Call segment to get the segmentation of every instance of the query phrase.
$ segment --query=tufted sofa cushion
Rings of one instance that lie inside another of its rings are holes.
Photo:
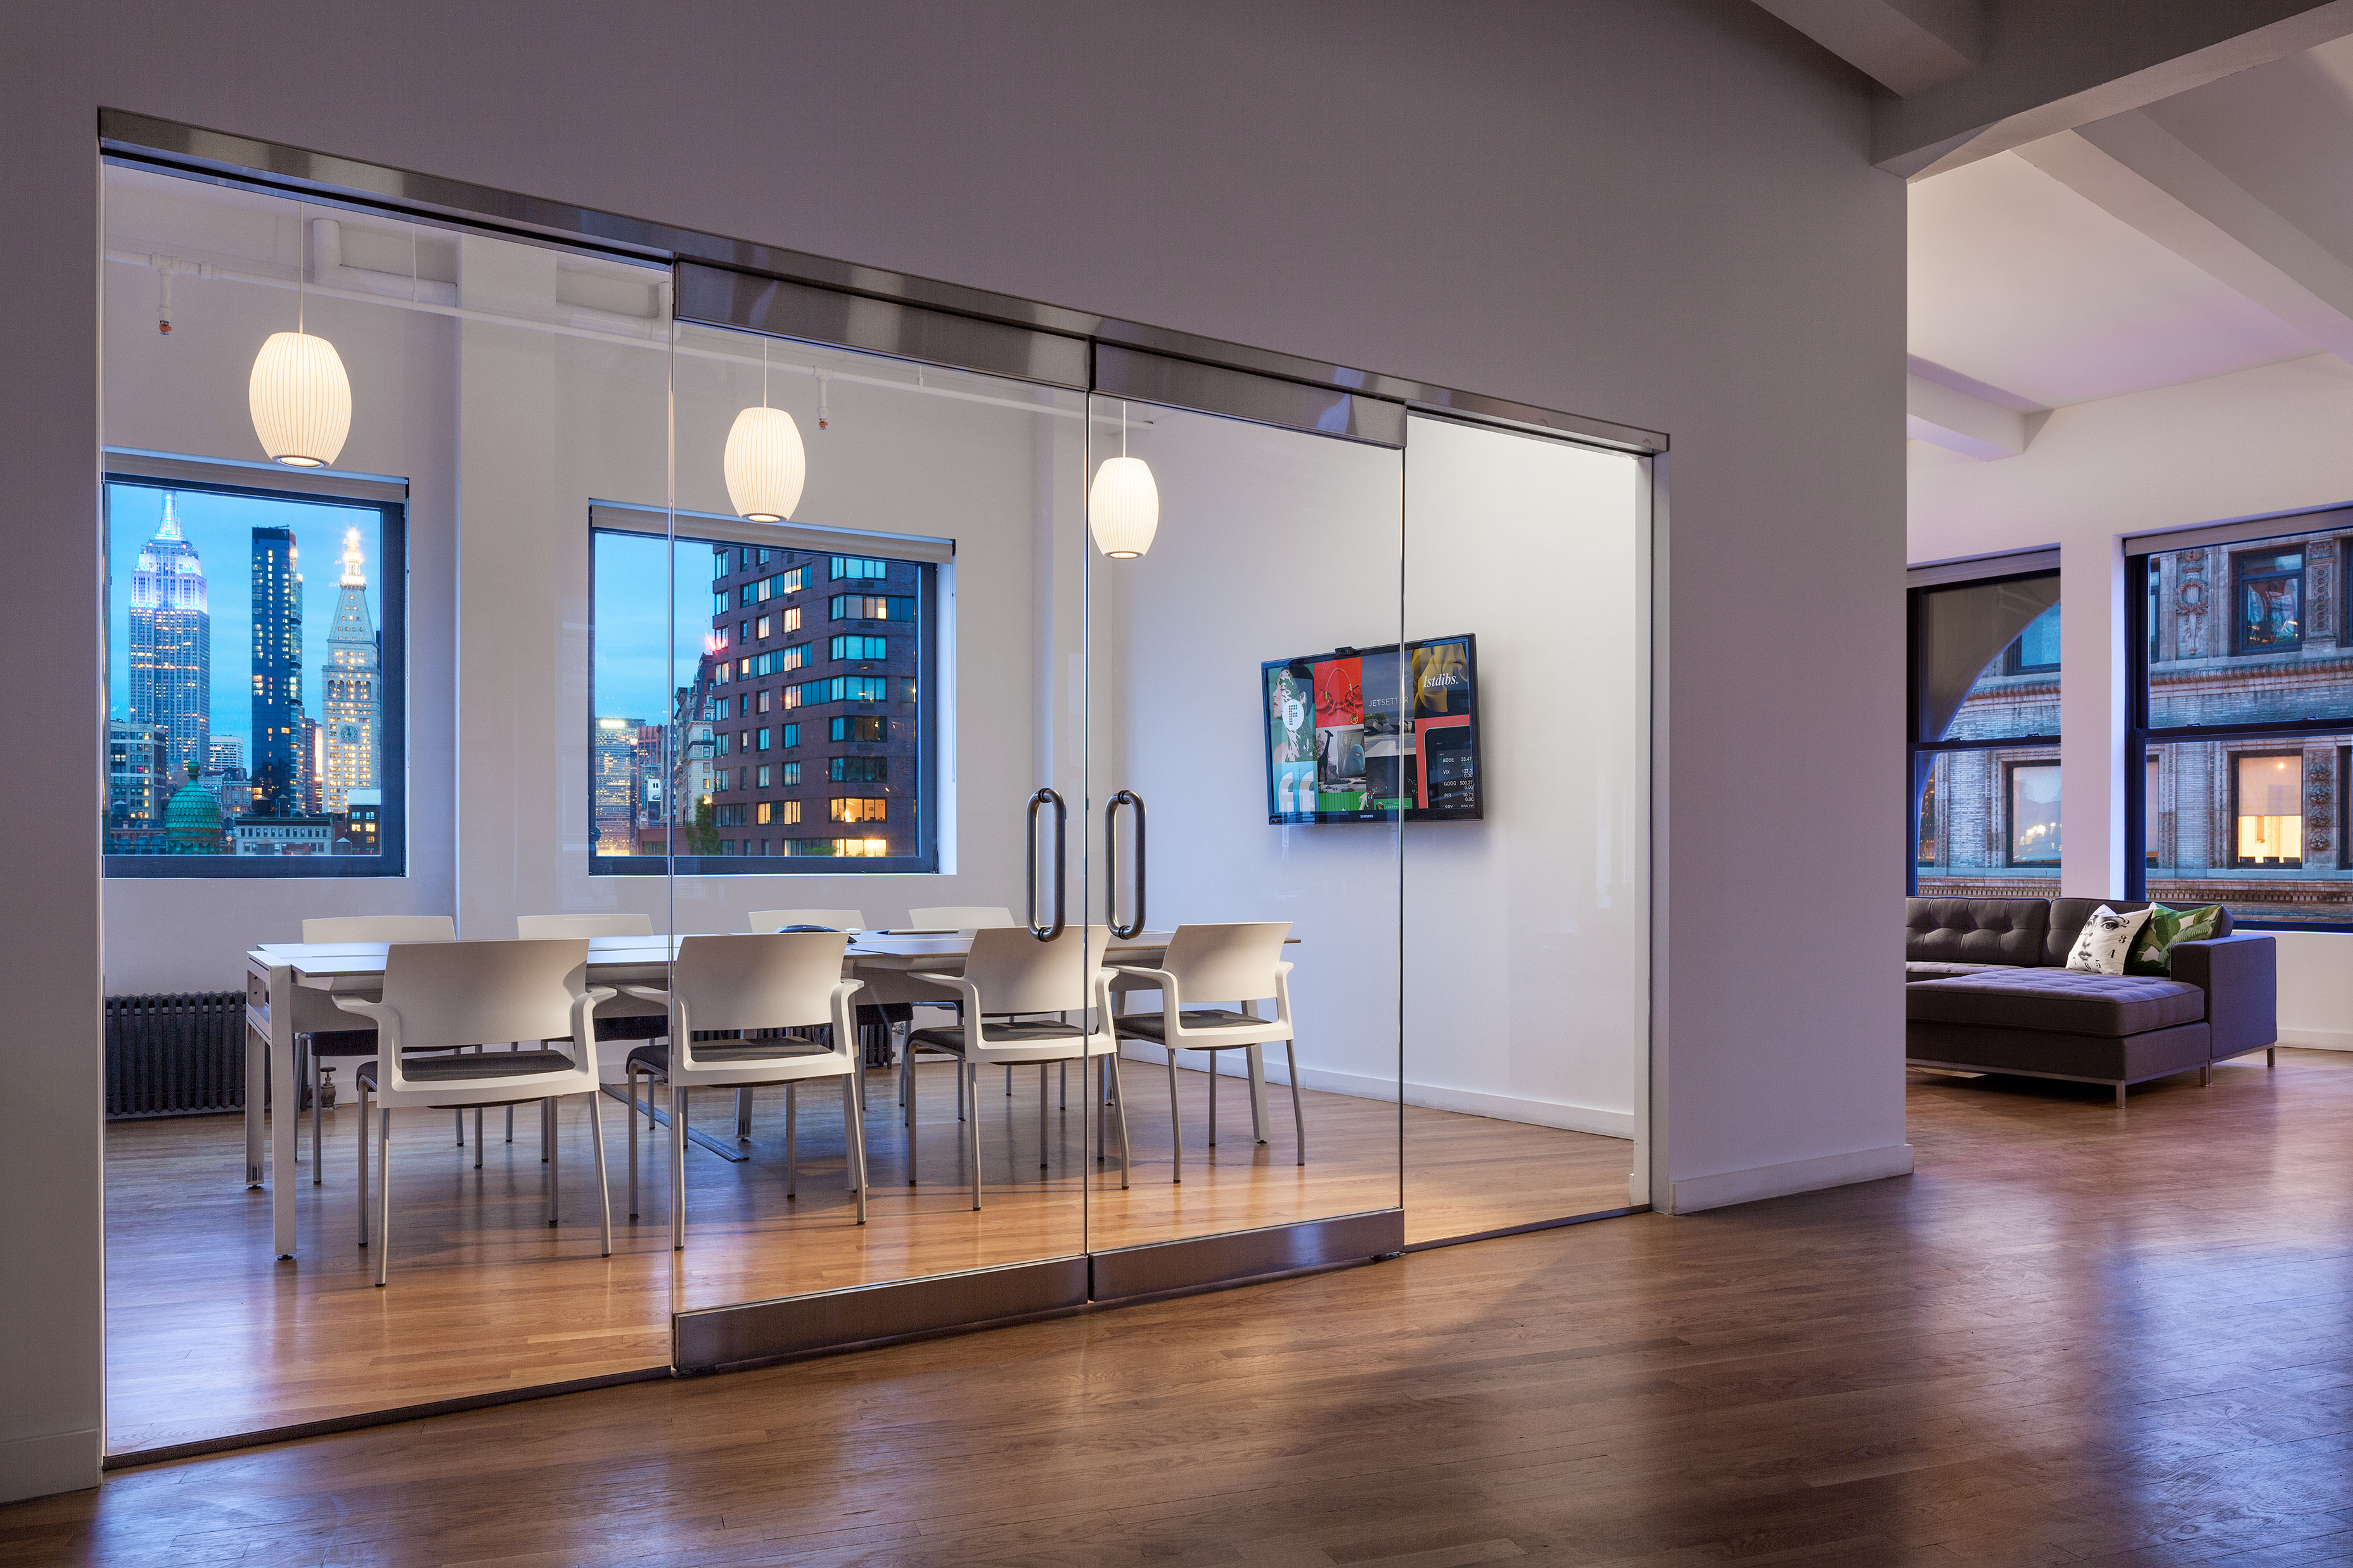
[[[2049,920],[2042,963],[2063,968],[2085,921],[2090,918],[2094,910],[2104,905],[2119,913],[2130,913],[2148,907],[2148,901],[2116,899],[2059,898],[2049,901]],[[2231,935],[2232,927],[2229,910],[2223,909],[2214,935],[2219,938]]]
[[[2098,975],[2046,968],[1982,973],[1906,985],[1907,1018],[1919,1022],[2027,1029],[2061,1034],[2124,1037],[2205,1020],[2206,993],[2199,986],[2160,977]]]
[[[2049,933],[2050,902],[2038,899],[1931,899],[1915,897],[1907,900],[1906,963],[1998,964],[2021,966],[2042,963]]]

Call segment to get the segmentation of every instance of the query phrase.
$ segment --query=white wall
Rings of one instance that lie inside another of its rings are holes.
[[[1648,481],[1630,457],[1418,417],[1410,419],[1406,476],[1406,637],[1476,634],[1485,816],[1482,822],[1411,825],[1406,832],[1406,1096],[1413,1102],[1631,1138],[1646,1090],[1650,984]]]
[[[1905,1170],[1895,900],[1883,869],[1901,841],[1902,605],[1888,589],[1900,561],[1904,199],[1900,184],[1868,166],[1865,84],[1787,28],[1738,0],[1503,0],[1478,7],[1016,4],[673,7],[649,34],[641,7],[583,0],[553,29],[539,10],[450,5],[333,11],[269,0],[228,9],[126,0],[19,20],[0,59],[0,126],[12,159],[0,329],[19,370],[0,384],[11,460],[10,571],[0,578],[0,700],[16,742],[89,806],[0,814],[0,846],[22,888],[0,922],[14,961],[43,977],[0,1046],[0,1070],[20,1091],[0,1179],[20,1207],[0,1295],[0,1496],[89,1482],[100,1416],[98,683],[96,115],[101,104],[1361,365],[1672,432],[1660,625],[1654,1195],[1683,1208]]]
[[[2187,384],[2057,409],[2023,455],[1982,464],[1915,440],[1910,445],[1909,554],[1915,563],[2053,544],[2061,546],[2063,618],[2062,698],[2063,832],[2063,887],[2070,896],[2115,897],[2123,889],[2124,639],[2123,536],[2343,503],[2353,499],[2353,451],[2343,433],[2353,426],[2353,366],[2322,354]],[[2347,1025],[2345,974],[2353,969],[2353,933],[2279,933],[2279,1021],[2283,1039],[2300,1045],[2353,1045]]]

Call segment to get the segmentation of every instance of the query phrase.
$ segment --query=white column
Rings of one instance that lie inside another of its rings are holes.
[[[2123,896],[2126,866],[2124,835],[2124,755],[2127,671],[2125,564],[2119,538],[2100,535],[2064,545],[2062,557],[2063,637],[2061,696],[2063,830],[2061,891],[2064,896],[2110,899]]]

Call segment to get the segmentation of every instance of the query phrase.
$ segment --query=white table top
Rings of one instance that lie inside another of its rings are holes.
[[[266,967],[282,965],[309,976],[353,976],[381,974],[390,942],[338,942],[312,943],[264,943],[248,952],[248,960]],[[933,958],[960,958],[969,951],[971,939],[956,933],[903,934],[871,931],[854,934],[847,952],[849,960],[908,961]],[[674,959],[679,942],[688,932],[676,935],[590,937],[588,963],[592,969],[663,965]],[[1137,953],[1166,949],[1173,932],[1146,931],[1131,939],[1111,938],[1105,951],[1113,953]]]

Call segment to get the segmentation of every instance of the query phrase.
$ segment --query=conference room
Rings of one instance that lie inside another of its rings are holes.
[[[1640,437],[1389,387],[1335,392],[1236,345],[1118,346],[1048,310],[687,260],[551,209],[408,200],[117,127],[105,177],[109,1451],[153,1453],[547,1390],[725,1367],[1324,1268],[1644,1206],[1650,1107],[1651,448]]]

